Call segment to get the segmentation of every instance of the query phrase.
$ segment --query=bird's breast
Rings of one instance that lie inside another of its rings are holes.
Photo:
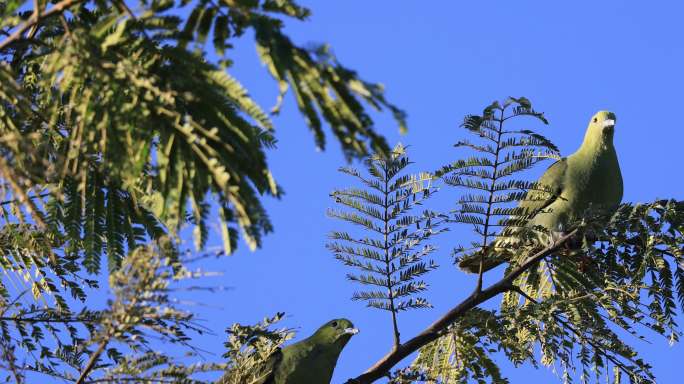
[[[590,206],[596,207],[609,208],[615,207],[621,202],[623,190],[623,182],[617,157],[613,148],[603,151],[596,156],[579,157],[574,159],[569,159],[568,170],[564,184],[565,205],[568,207],[570,216],[577,217],[584,214]]]

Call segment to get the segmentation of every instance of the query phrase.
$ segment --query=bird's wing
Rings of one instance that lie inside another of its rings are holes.
[[[246,381],[240,381],[241,383],[252,384],[272,384],[275,371],[282,360],[283,355],[281,350],[279,347],[275,352],[270,355],[267,360],[257,367],[255,367],[254,371],[250,373]],[[235,382],[232,379],[232,372],[227,372],[216,381],[215,384],[231,384]]]
[[[561,196],[563,189],[563,180],[568,167],[566,158],[563,158],[550,166],[540,178],[537,182],[544,191],[533,191],[528,194],[530,198],[520,202],[518,206],[524,209],[524,214],[533,215],[545,209]],[[476,252],[461,259],[458,265],[463,270],[470,273],[479,273],[481,252]],[[484,261],[484,271],[494,268],[504,262],[508,257],[503,250],[494,255],[486,255]]]
[[[563,158],[551,165],[539,179],[537,182],[541,188],[547,190],[543,192],[535,192],[529,193],[531,198],[520,202],[519,207],[524,208],[527,214],[534,214],[546,208],[559,198],[562,194],[564,177],[568,167],[567,158]]]

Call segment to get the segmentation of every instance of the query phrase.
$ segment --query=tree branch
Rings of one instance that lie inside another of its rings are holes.
[[[0,317],[0,322],[28,323],[34,324],[41,323],[59,323],[68,324],[72,323],[93,324],[98,324],[101,322],[95,318],[56,318],[34,317]]]
[[[84,1],[85,0],[63,0],[53,5],[49,10],[42,13],[36,10],[26,22],[17,27],[17,29],[0,43],[0,51],[1,51],[14,42],[20,39],[24,33],[44,20],[53,16],[60,15],[67,9]]]
[[[504,292],[513,289],[513,281],[522,274],[534,266],[544,258],[557,250],[578,232],[577,228],[540,251],[529,257],[500,280],[479,292],[476,290],[466,298],[416,336],[402,344],[390,352],[377,362],[364,373],[355,378],[347,380],[346,384],[369,384],[383,377],[392,367],[411,354],[417,351],[424,346],[440,337],[447,328],[461,317],[469,310]]]
[[[0,341],[0,347],[2,350],[2,359],[8,363],[8,367],[6,367],[12,374],[14,378],[16,384],[21,384],[24,382],[23,377],[20,373],[16,366],[16,359],[14,355],[13,351],[8,344],[6,339],[5,340]]]
[[[87,378],[90,372],[94,367],[99,357],[105,349],[109,341],[109,337],[105,337],[99,344],[97,349],[90,357],[81,374],[75,384],[83,384]]]

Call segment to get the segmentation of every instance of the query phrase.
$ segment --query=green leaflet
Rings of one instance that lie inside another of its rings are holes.
[[[428,287],[421,277],[438,266],[427,258],[436,248],[426,243],[431,237],[445,231],[441,226],[443,217],[434,212],[426,210],[421,213],[412,213],[437,190],[432,185],[432,175],[425,173],[414,175],[403,175],[405,168],[411,164],[403,146],[399,143],[388,157],[375,155],[364,160],[367,176],[354,168],[344,167],[340,171],[356,178],[364,188],[355,187],[332,191],[331,196],[344,210],[329,210],[328,215],[358,226],[365,235],[345,232],[332,232],[327,247],[336,258],[356,272],[347,274],[348,279],[364,286],[364,290],[355,292],[351,299],[366,302],[367,306],[392,312],[395,342],[399,343],[396,317],[397,313],[405,310],[430,307],[428,300],[420,296]]]

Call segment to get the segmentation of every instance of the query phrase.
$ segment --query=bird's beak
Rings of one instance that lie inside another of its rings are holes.
[[[359,330],[356,328],[345,328],[343,332],[343,334],[347,334],[354,335],[359,333]]]
[[[615,120],[613,119],[608,119],[603,121],[603,127],[606,128],[613,128],[615,125]]]

